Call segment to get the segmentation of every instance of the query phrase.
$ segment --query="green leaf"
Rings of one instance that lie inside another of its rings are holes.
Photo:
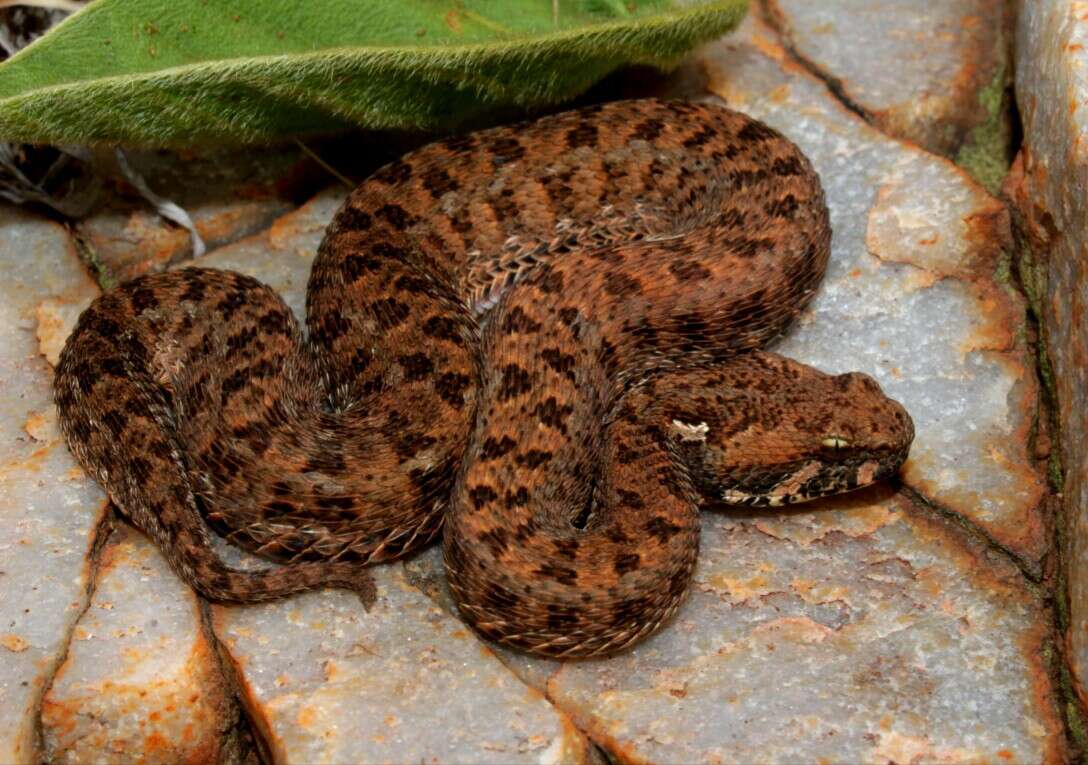
[[[559,0],[555,15],[552,0],[135,0],[96,0],[0,66],[0,140],[37,143],[124,143],[171,146],[213,143],[255,143],[286,135],[350,127],[430,129],[452,127],[497,108],[539,106],[569,99],[624,64],[642,64],[665,68],[675,65],[686,51],[733,28],[746,12],[747,0],[726,0],[684,5],[668,0]]]

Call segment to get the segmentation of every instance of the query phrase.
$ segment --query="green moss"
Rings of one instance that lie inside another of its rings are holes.
[[[103,291],[111,289],[118,284],[118,280],[96,251],[77,235],[74,239],[77,252],[81,260],[91,272],[92,277]]]
[[[963,168],[992,194],[997,194],[1010,166],[1009,148],[1011,141],[1011,127],[1007,115],[1005,96],[1008,71],[1007,56],[1002,61],[990,83],[978,93],[978,101],[987,115],[985,120],[970,131],[955,158],[955,162]],[[1004,44],[999,40],[997,45],[1004,50]]]

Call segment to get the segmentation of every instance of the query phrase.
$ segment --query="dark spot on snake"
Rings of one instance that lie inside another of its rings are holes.
[[[641,559],[638,553],[619,554],[614,561],[613,567],[615,572],[619,577],[631,571],[637,570],[640,566]]]
[[[620,464],[630,464],[638,460],[641,456],[639,451],[628,446],[624,443],[620,443],[616,449],[616,461]]]
[[[337,223],[344,229],[356,231],[366,231],[371,227],[372,223],[371,215],[367,212],[357,207],[353,204],[349,204],[344,206],[337,217]]]
[[[550,461],[553,455],[550,451],[534,449],[516,456],[515,460],[518,464],[530,469],[534,469]]]
[[[403,323],[411,313],[410,306],[393,298],[385,298],[373,302],[370,306],[370,310],[374,313],[377,323],[381,329],[386,330],[393,328]]]
[[[751,119],[738,133],[737,136],[741,141],[748,142],[759,142],[774,139],[779,137],[778,133],[763,123]]]
[[[492,486],[486,484],[482,484],[473,487],[468,490],[468,495],[475,509],[479,510],[497,499],[498,495]]]
[[[393,442],[394,450],[402,462],[416,457],[420,452],[433,446],[438,440],[433,436],[409,430],[404,430],[399,432]]]
[[[409,217],[404,208],[396,204],[385,204],[374,212],[381,217],[392,227],[396,230],[401,231],[405,230],[409,224]]]
[[[784,177],[787,176],[797,176],[803,173],[802,163],[797,156],[790,156],[788,157],[775,159],[771,166],[771,171],[776,175]]]
[[[792,220],[798,210],[799,206],[795,196],[790,192],[780,199],[775,200],[765,206],[765,211],[768,216],[782,218],[788,220]]]
[[[130,458],[128,465],[129,471],[139,484],[145,484],[150,480],[152,468],[150,461],[143,457],[137,455]]]
[[[298,507],[294,504],[290,502],[282,500],[272,500],[264,504],[262,509],[272,517],[280,517],[293,514],[298,511]]]
[[[575,380],[575,375],[573,371],[576,359],[573,355],[563,353],[557,348],[545,348],[540,351],[540,356],[551,369],[573,381]]]
[[[573,325],[578,318],[579,313],[577,308],[571,307],[565,307],[559,310],[558,315],[562,323],[569,327]]]
[[[620,600],[615,603],[611,613],[610,626],[619,629],[624,628],[633,623],[640,623],[645,619],[645,615],[657,610],[655,604],[651,598],[645,597],[638,597]],[[660,594],[654,593],[655,598]]]
[[[454,320],[446,316],[432,316],[424,322],[423,327],[424,334],[430,337],[451,342],[459,346],[464,346],[464,339],[459,331],[459,324]]]
[[[546,294],[556,294],[562,290],[564,286],[564,279],[562,273],[546,263],[537,269],[536,282],[539,289]]]
[[[506,334],[511,334],[515,333],[524,334],[534,334],[540,330],[542,325],[538,322],[534,320],[519,306],[516,306],[510,310],[504,318],[502,324],[502,331]]]
[[[660,544],[664,545],[677,533],[682,531],[682,527],[678,526],[662,516],[655,516],[646,523],[644,527],[645,531],[656,539]]]
[[[536,523],[531,517],[525,521],[517,525],[514,530],[514,536],[516,541],[520,543],[524,543],[533,537],[539,529]]]
[[[248,378],[248,374],[246,370],[238,369],[224,379],[221,384],[220,393],[220,401],[221,405],[225,406],[231,395],[244,387]]]
[[[347,318],[341,314],[329,312],[325,316],[318,326],[319,331],[315,335],[314,340],[329,348],[338,339],[346,334],[350,328],[350,324]]]
[[[660,136],[664,130],[665,124],[662,120],[654,118],[650,118],[638,124],[632,134],[632,138],[651,141]]]
[[[711,274],[710,270],[697,261],[676,260],[669,264],[669,271],[680,281],[704,280],[710,278]]]
[[[341,269],[344,273],[345,280],[349,282],[354,282],[360,279],[361,276],[368,273],[374,273],[382,270],[382,261],[370,255],[360,255],[356,254],[347,256],[341,260]]]
[[[632,540],[617,526],[610,526],[605,532],[605,537],[614,544],[619,545],[626,545],[630,544]]]
[[[508,548],[509,542],[507,531],[501,527],[497,527],[480,534],[480,538],[491,552],[492,556],[496,558],[500,557]]]
[[[114,438],[118,438],[124,430],[128,419],[122,414],[114,409],[102,415],[101,420],[103,423],[112,434]]]
[[[605,278],[604,288],[605,292],[618,298],[624,298],[641,292],[642,288],[642,284],[636,279],[622,272],[614,271],[607,274]]]
[[[232,353],[237,353],[248,346],[256,340],[257,336],[257,330],[251,326],[239,332],[232,335],[226,339],[226,346],[228,351]]]
[[[370,351],[365,348],[359,348],[353,354],[349,362],[349,366],[353,374],[357,376],[363,374],[370,364],[372,359]]]
[[[717,132],[708,126],[705,126],[683,141],[682,144],[685,148],[691,149],[700,148],[716,137]]]
[[[84,313],[80,320],[78,329],[82,329],[91,332],[111,341],[116,339],[121,333],[120,325],[115,321],[97,312],[89,311]]]
[[[511,451],[518,443],[508,436],[503,436],[500,441],[491,436],[485,440],[481,448],[480,457],[481,461],[488,461],[496,459],[505,455]]]
[[[291,326],[288,318],[285,313],[278,311],[269,311],[258,318],[258,326],[263,333],[270,335],[289,335]]]
[[[455,409],[459,409],[465,404],[464,393],[469,386],[471,381],[467,375],[451,372],[446,372],[435,381],[435,390],[446,403]]]
[[[397,357],[397,363],[404,369],[404,380],[407,382],[416,382],[427,378],[434,372],[435,368],[434,362],[424,353],[419,352]]]
[[[557,555],[561,556],[570,560],[575,560],[580,544],[578,540],[574,538],[559,538],[552,541]]]
[[[572,129],[566,134],[566,141],[569,148],[574,149],[584,146],[591,147],[596,145],[598,134],[598,130],[596,125],[590,122],[582,122]]]
[[[433,290],[432,283],[427,279],[422,277],[410,275],[402,275],[396,279],[393,286],[398,290],[414,294],[430,294]]]
[[[540,423],[565,433],[567,419],[573,411],[573,405],[559,405],[555,396],[550,396],[549,398],[538,404],[532,413]]]
[[[577,571],[568,567],[556,565],[549,562],[541,565],[534,573],[538,576],[548,578],[566,586],[572,586],[576,584],[578,579],[578,575]]]
[[[527,505],[529,500],[529,493],[527,488],[523,486],[514,491],[507,491],[504,497],[504,504],[507,509],[512,509],[516,507],[523,507]]]
[[[530,375],[525,369],[514,363],[504,365],[502,372],[502,378],[497,398],[502,402],[529,392],[532,388],[532,383]]]
[[[432,167],[425,172],[421,179],[422,185],[431,195],[437,201],[447,193],[454,191],[460,188],[460,184],[451,176],[445,168],[441,167]]]
[[[724,210],[718,217],[718,225],[722,228],[743,228],[746,222],[746,215],[737,208],[731,207]]]
[[[215,307],[223,321],[229,321],[238,310],[246,304],[246,294],[240,290],[235,290],[225,296]]]
[[[494,167],[499,167],[508,163],[516,161],[524,157],[525,153],[525,149],[515,137],[511,136],[501,136],[494,140],[490,145],[491,159]]]
[[[547,609],[546,624],[548,629],[558,631],[563,631],[579,623],[580,618],[577,611],[572,607],[553,603],[548,605]]]
[[[159,301],[154,291],[150,288],[146,286],[140,286],[133,290],[131,297],[133,305],[136,310],[136,313],[140,313],[147,309],[158,305]]]
[[[202,276],[194,270],[186,268],[184,281],[187,287],[181,297],[182,301],[202,302],[205,296],[205,282]]]

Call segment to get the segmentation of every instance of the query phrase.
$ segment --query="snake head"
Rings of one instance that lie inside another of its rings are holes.
[[[873,378],[861,373],[832,375],[774,354],[759,352],[740,357],[713,372],[697,373],[706,379],[694,380],[678,403],[666,409],[672,440],[686,462],[699,490],[709,499],[748,506],[779,506],[850,491],[896,475],[907,456],[915,433],[912,420],[902,405],[886,396]]]

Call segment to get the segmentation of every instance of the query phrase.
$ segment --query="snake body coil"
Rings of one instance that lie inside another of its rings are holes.
[[[830,231],[822,191],[810,164],[791,142],[756,120],[716,106],[643,100],[597,106],[433,143],[377,171],[352,194],[332,221],[313,266],[307,293],[307,338],[279,297],[253,279],[229,272],[193,268],[142,277],[100,296],[82,315],[62,354],[54,385],[62,427],[72,450],[127,515],[161,546],[178,572],[208,599],[250,603],[320,586],[366,587],[365,563],[393,559],[430,541],[443,528],[449,587],[465,619],[483,636],[525,650],[556,656],[585,656],[617,650],[656,630],[675,611],[689,584],[698,548],[698,504],[705,499],[774,506],[856,488],[896,473],[914,433],[908,414],[864,374],[830,375],[758,349],[783,331],[811,299],[827,265]],[[209,545],[209,526],[241,547],[288,564],[263,572],[227,567]]]

